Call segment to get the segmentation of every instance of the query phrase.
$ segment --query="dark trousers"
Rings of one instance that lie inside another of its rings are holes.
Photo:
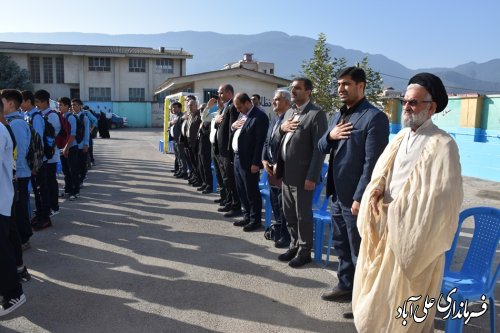
[[[88,151],[89,157],[91,163],[94,163],[94,159],[93,148],[94,147],[93,142],[93,138],[92,133],[89,138],[89,147]]]
[[[297,186],[288,185],[284,181],[282,185],[283,207],[284,213],[291,238],[290,247],[292,249],[298,249],[298,256],[309,256],[313,246],[313,222],[312,201],[314,191],[305,191],[303,185]]]
[[[182,149],[183,150],[187,166],[188,173],[192,173],[193,171],[193,165],[189,151],[189,147],[187,143],[185,142],[180,142],[180,149]]]
[[[84,152],[83,149],[79,149],[79,180],[81,184],[84,180],[87,174],[88,168],[87,166],[88,152]]]
[[[46,176],[47,178],[48,192],[50,209],[55,210],[59,210],[59,206],[58,202],[59,198],[59,191],[57,179],[57,162],[53,163],[48,163],[47,165]]]
[[[22,287],[18,279],[15,255],[13,247],[10,238],[10,229],[11,231],[10,217],[2,215],[0,215],[0,288],[0,293],[6,300],[9,299],[19,297],[23,292]]]
[[[215,172],[218,184],[218,186],[220,189],[220,196],[222,201],[225,202],[227,199],[227,191],[224,185],[220,166],[221,161],[220,160],[220,155],[216,154],[215,151],[215,146],[216,145],[212,144],[212,158]]]
[[[50,210],[49,191],[48,187],[47,174],[47,164],[48,163],[44,162],[38,171],[36,176],[32,176],[32,183],[33,191],[35,196],[36,214],[37,220],[40,221],[45,220],[49,218]]]
[[[29,218],[28,203],[29,199],[28,188],[28,184],[30,180],[30,177],[25,177],[23,178],[17,178],[18,188],[17,186],[18,193],[18,200],[13,203],[13,219],[17,228],[17,231],[19,235],[20,241],[23,244],[29,241],[30,238],[33,234],[32,229]]]
[[[12,215],[9,219],[9,240],[12,246],[16,265],[18,267],[23,266],[22,244],[21,241],[17,226],[16,220],[14,215]]]
[[[213,189],[213,183],[211,167],[211,147],[208,135],[200,135],[200,140],[198,152],[198,167],[201,180],[203,183]]]
[[[79,178],[79,150],[77,146],[74,146],[69,149],[68,158],[61,155],[61,161],[64,178],[65,185],[64,189],[65,193],[69,193],[70,195],[74,195],[79,194],[80,181]]]
[[[339,282],[338,287],[344,290],[352,290],[354,276],[360,245],[361,239],[356,225],[357,217],[352,215],[350,207],[345,206],[337,199],[332,206],[333,238],[333,248],[339,259],[339,266],[337,272]]]
[[[253,173],[248,169],[243,168],[240,162],[239,155],[235,153],[234,164],[234,172],[238,196],[244,209],[244,218],[253,223],[261,223],[262,200],[260,193],[259,184],[260,172]]]
[[[288,230],[285,216],[284,216],[282,196],[282,187],[270,186],[270,201],[273,213],[275,220],[273,226],[275,233],[275,240],[279,240],[281,238],[288,240],[290,240],[290,236]]]
[[[181,149],[181,144],[175,141],[174,142],[174,153],[176,157],[177,166],[176,169],[177,170],[183,173],[187,173],[187,165],[185,153],[184,149]]]
[[[189,158],[191,162],[192,166],[192,173],[197,180],[200,181],[201,179],[200,173],[199,170],[199,164],[197,151],[196,146],[194,147],[190,145],[188,150]]]
[[[237,191],[235,182],[234,169],[233,161],[228,157],[220,156],[220,162],[219,166],[221,169],[221,173],[223,180],[223,182],[227,192],[227,205],[231,206],[232,210],[241,210],[241,203]]]

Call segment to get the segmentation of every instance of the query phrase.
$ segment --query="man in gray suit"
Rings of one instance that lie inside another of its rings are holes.
[[[327,130],[327,116],[320,108],[311,102],[312,82],[306,78],[296,78],[291,84],[291,94],[294,105],[285,115],[279,131],[281,141],[276,171],[277,177],[282,179],[283,208],[291,238],[289,250],[278,257],[279,261],[288,261],[290,266],[294,268],[302,266],[311,261],[311,250],[313,246],[313,224],[312,201],[315,187],[320,179],[320,174],[325,156],[318,149],[318,142],[323,133]]]

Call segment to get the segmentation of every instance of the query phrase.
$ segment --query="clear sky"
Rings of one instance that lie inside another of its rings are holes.
[[[144,0],[140,1],[92,0],[79,1],[67,0],[31,0],[15,1],[1,0],[9,3],[0,19],[0,32],[87,32],[113,34],[148,34],[190,30],[197,31],[210,31],[222,33],[251,34],[269,31],[282,31],[291,35],[298,35],[316,38],[320,32],[326,33],[329,43],[374,54],[382,54],[412,69],[427,67],[451,67],[471,61],[480,63],[500,57],[500,0],[423,0],[403,1],[389,0],[383,1],[371,0],[345,1],[331,0],[288,1],[278,0],[232,1],[228,0]]]

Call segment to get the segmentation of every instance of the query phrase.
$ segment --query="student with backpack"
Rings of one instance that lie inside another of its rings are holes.
[[[35,197],[35,201],[36,209],[31,221],[31,226],[36,226],[36,231],[51,226],[50,213],[50,206],[48,190],[47,173],[47,166],[46,159],[44,156],[44,161],[37,171],[32,171],[31,183]],[[42,145],[45,151],[45,140],[43,140],[45,131],[45,123],[46,121],[39,111],[35,106],[35,95],[30,91],[22,91],[23,98],[22,109],[26,111],[25,119],[33,128],[36,133],[42,138]]]
[[[90,126],[89,127],[89,147],[88,154],[89,159],[87,164],[90,169],[94,164],[95,163],[93,151],[94,145],[93,139],[96,135],[95,130],[97,129],[97,125],[98,121],[96,117],[92,111],[88,106],[83,106],[83,108],[82,112],[88,117]]]
[[[77,117],[70,112],[71,106],[71,100],[67,97],[62,97],[58,99],[59,105],[59,109],[62,115],[69,125],[68,139],[62,148],[61,161],[65,184],[64,191],[64,195],[69,196],[69,200],[72,201],[76,200],[79,194],[79,187],[80,183],[79,178],[79,151],[77,142],[75,138],[77,129]]]
[[[78,142],[79,154],[79,168],[80,174],[79,178],[80,182],[80,188],[83,187],[83,183],[86,177],[87,171],[88,170],[87,165],[88,154],[90,134],[90,123],[88,117],[82,112],[82,108],[83,102],[79,99],[71,99],[71,106],[74,114],[77,118],[79,123],[83,124],[83,138],[81,142]],[[77,127],[82,125],[78,124],[77,123]],[[80,135],[77,133],[77,137]],[[77,128],[77,132],[79,131]]]
[[[31,138],[30,126],[24,121],[24,117],[18,109],[22,101],[22,95],[20,91],[13,89],[4,89],[1,93],[2,102],[4,107],[4,115],[10,126],[15,137],[17,149],[17,157],[15,163],[15,180],[18,194],[13,206],[13,211],[22,247],[26,249],[29,247],[29,239],[33,234],[29,219],[28,203],[29,197],[28,190],[28,186],[31,176],[31,170],[28,164],[27,156]]]
[[[0,308],[0,317],[10,313],[26,302],[26,298],[23,291],[16,268],[16,262],[14,250],[10,241],[11,226],[10,228],[11,209],[14,197],[14,189],[12,181],[12,171],[14,166],[13,153],[13,142],[9,133],[4,124],[0,123],[0,193],[2,193],[2,200],[0,200],[0,294],[3,298]],[[3,114],[3,103],[0,103],[0,114]]]

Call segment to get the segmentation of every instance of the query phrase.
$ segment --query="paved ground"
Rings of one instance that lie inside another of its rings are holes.
[[[96,140],[96,167],[90,171],[88,180],[79,201],[61,203],[61,214],[53,218],[54,227],[33,235],[31,249],[25,252],[25,260],[34,278],[24,286],[28,302],[11,315],[0,321],[0,332],[326,332],[355,332],[352,321],[344,320],[341,315],[350,305],[322,302],[319,297],[323,289],[336,282],[334,263],[325,268],[312,264],[303,269],[292,269],[275,259],[280,252],[264,239],[262,232],[245,233],[220,216],[212,202],[216,195],[201,195],[193,188],[171,176],[172,156],[157,153],[160,130],[130,130],[111,131],[112,140]],[[500,206],[500,184],[466,178],[464,207],[480,205]],[[487,317],[471,320],[465,332],[487,332]],[[436,320],[436,328],[443,330],[443,322]]]

